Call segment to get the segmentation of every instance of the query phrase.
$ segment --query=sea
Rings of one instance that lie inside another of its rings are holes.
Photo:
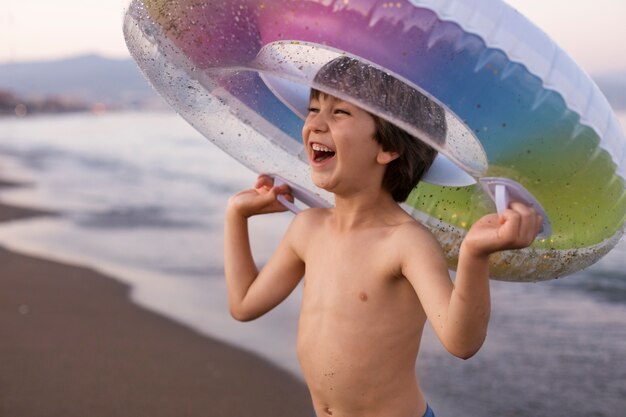
[[[254,184],[256,175],[211,144],[172,111],[67,114],[0,118],[0,178],[22,183],[22,187],[0,188],[0,202],[54,212],[55,216],[45,216],[0,224],[0,245],[14,251],[96,269],[130,286],[132,301],[201,333],[252,352],[301,378],[295,347],[301,288],[297,288],[283,304],[255,322],[240,323],[229,317],[223,273],[223,214],[229,196]],[[486,343],[475,357],[465,362],[450,356],[427,327],[417,367],[427,398],[439,416],[539,416],[556,417],[595,416],[626,417],[626,244],[622,242],[594,266],[568,277],[540,283],[492,282],[492,318]],[[288,212],[252,218],[250,225],[253,250],[260,266],[268,259],[292,218]],[[626,126],[626,112],[619,114],[622,126]]]

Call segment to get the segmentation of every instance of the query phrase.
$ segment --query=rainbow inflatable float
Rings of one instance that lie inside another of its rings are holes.
[[[419,136],[424,130],[374,99],[352,96],[315,77],[321,66],[344,55],[386,72],[443,107],[448,128],[445,143],[433,143],[441,154],[425,182],[420,183],[404,204],[406,210],[431,229],[443,246],[452,269],[455,265],[461,240],[473,222],[494,209],[494,200],[503,201],[496,190],[511,186],[512,195],[529,195],[546,213],[545,233],[528,249],[503,252],[492,256],[492,277],[505,281],[536,281],[564,276],[593,264],[616,245],[623,233],[626,209],[625,186],[626,139],[608,103],[588,76],[540,30],[501,0],[407,0],[393,1],[349,0],[130,0],[125,14],[124,31],[129,50],[152,85],[179,114],[216,145],[254,171],[278,175],[294,186],[309,205],[332,205],[332,196],[312,185],[301,141],[302,120],[311,87],[345,98]],[[505,185],[490,187],[500,177]]]

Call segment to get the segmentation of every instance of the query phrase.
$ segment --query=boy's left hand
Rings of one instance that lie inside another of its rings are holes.
[[[470,229],[462,244],[465,250],[471,251],[473,255],[487,257],[492,253],[505,250],[525,248],[530,245],[541,230],[543,219],[533,208],[521,203],[515,202],[501,214],[493,214],[487,215],[478,220]]]

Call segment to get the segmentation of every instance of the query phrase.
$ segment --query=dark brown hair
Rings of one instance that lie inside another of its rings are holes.
[[[342,56],[331,61],[322,67],[313,81],[322,88],[326,87],[333,91],[339,92],[354,100],[354,104],[365,103],[368,107],[384,111],[388,116],[414,127],[423,134],[440,145],[444,144],[447,130],[444,111],[439,105],[411,86],[383,71],[350,57]],[[387,165],[382,185],[397,202],[405,201],[412,190],[416,187],[423,175],[431,165],[437,154],[436,150],[418,138],[378,115],[370,113],[374,119],[376,130],[374,139],[382,146],[383,150],[398,153],[399,157]],[[311,89],[311,98],[317,99],[323,92],[317,89]]]

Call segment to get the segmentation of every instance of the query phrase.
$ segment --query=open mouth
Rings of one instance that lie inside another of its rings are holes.
[[[317,143],[312,143],[311,147],[313,151],[313,161],[318,162],[318,163],[331,158],[335,156],[335,151],[324,145]]]

